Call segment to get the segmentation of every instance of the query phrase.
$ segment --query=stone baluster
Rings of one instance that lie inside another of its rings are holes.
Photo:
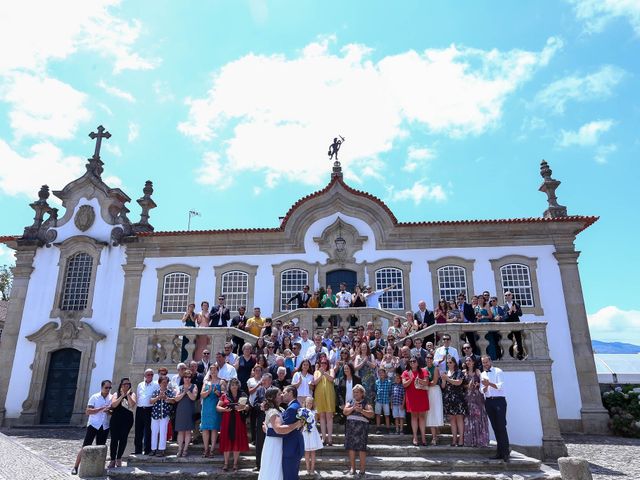
[[[502,350],[502,360],[512,360],[513,358],[510,349],[512,347],[513,343],[512,339],[509,338],[509,334],[511,333],[511,330],[503,327],[499,332],[501,336],[499,343],[499,345]]]
[[[476,341],[476,344],[480,351],[480,355],[486,355],[489,343],[490,342],[486,339],[487,331],[485,330],[480,330],[477,332],[479,337]]]
[[[539,347],[537,345],[534,341],[534,339],[539,339],[539,336],[534,334],[534,332],[529,330],[522,330],[522,339],[524,346],[524,354],[529,358],[544,358],[548,357],[548,352],[546,345],[546,335],[541,335],[544,337],[545,343],[544,350]],[[545,349],[547,351],[546,355],[544,352]]]

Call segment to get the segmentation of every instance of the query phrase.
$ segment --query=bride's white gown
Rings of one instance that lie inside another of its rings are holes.
[[[261,467],[258,480],[283,480],[282,460],[283,456],[282,445],[282,438],[278,437],[274,437],[266,436],[264,444],[261,459]],[[268,427],[273,427],[272,422],[276,416],[280,417],[280,413],[275,409],[271,409],[266,412],[265,418],[265,422]]]

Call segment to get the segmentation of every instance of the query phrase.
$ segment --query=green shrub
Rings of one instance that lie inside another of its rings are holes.
[[[610,417],[609,426],[614,433],[622,436],[640,438],[640,390],[636,386],[617,387],[615,390],[604,392],[602,397],[604,405],[609,412]]]

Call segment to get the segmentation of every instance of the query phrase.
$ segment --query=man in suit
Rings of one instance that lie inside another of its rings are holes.
[[[210,363],[210,350],[206,349],[202,352],[202,358],[197,364],[197,373],[201,373],[206,375],[209,369]]]
[[[231,326],[243,331],[245,330],[247,318],[245,313],[247,308],[244,306],[238,306],[238,314],[233,318],[231,322]],[[242,347],[245,343],[243,338],[233,335],[232,340],[234,347],[234,353],[240,355],[242,351]]]
[[[462,319],[464,323],[474,323],[477,321],[474,309],[471,304],[466,302],[466,292],[460,292],[457,297],[457,305],[462,315]],[[479,351],[476,345],[475,332],[466,332],[466,339],[468,343],[469,343],[471,347],[473,352],[476,353]]]
[[[283,471],[283,480],[299,480],[299,474],[300,462],[304,455],[304,441],[302,433],[298,428],[296,428],[283,436],[283,457],[282,461]],[[288,406],[282,416],[282,425],[290,428],[295,425],[300,426],[300,421],[296,418],[297,412],[301,407],[297,400],[297,388],[290,385],[284,388],[283,397],[283,402]]]
[[[230,312],[229,308],[225,304],[225,297],[222,295],[218,297],[218,304],[213,307],[210,314],[210,320],[209,325],[212,327],[226,327],[230,326],[231,321],[230,316]]]
[[[286,303],[288,305],[295,300],[297,301],[297,308],[308,308],[308,303],[311,297],[311,294],[309,294],[309,286],[305,285],[302,292],[299,292],[290,298]]]
[[[428,311],[425,300],[420,300],[418,303],[418,308],[414,315],[414,320],[417,325],[419,329],[423,329],[434,324],[435,320],[433,311]],[[435,335],[431,334],[426,337],[426,340],[435,343]]]
[[[504,322],[520,322],[520,318],[522,314],[521,306],[514,300],[512,292],[506,291],[504,295],[505,297],[505,305],[502,307],[505,314]],[[517,347],[517,357],[520,361],[524,358],[522,338],[521,332],[515,331],[513,334],[513,338],[515,342],[515,346]]]

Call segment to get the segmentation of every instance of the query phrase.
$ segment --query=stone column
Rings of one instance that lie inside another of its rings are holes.
[[[556,405],[551,369],[552,361],[550,360],[535,361],[534,371],[536,382],[539,408],[543,433],[542,441],[543,445],[543,459],[546,461],[556,459],[567,455],[567,448],[561,435]]]
[[[130,375],[130,362],[132,361],[133,347],[133,330],[136,326],[137,315],[140,292],[142,273],[145,267],[144,262],[144,250],[131,245],[127,245],[126,262],[123,266],[125,277],[120,319],[117,341],[116,358],[114,366],[113,381],[118,383],[121,378]],[[133,385],[137,384],[141,379],[132,378]]]
[[[580,277],[577,262],[580,252],[576,251],[572,244],[558,246],[554,255],[559,265],[574,357],[577,377],[579,383],[582,406],[581,410],[582,426],[583,433],[604,434],[608,432],[608,414],[602,403],[593,354],[592,346]]]
[[[33,261],[37,248],[34,244],[29,246],[19,247],[16,251],[16,265],[13,269],[13,283],[2,338],[2,348],[0,348],[0,384],[0,425],[4,425],[6,409],[5,403],[16,350],[30,277],[33,270]]]

